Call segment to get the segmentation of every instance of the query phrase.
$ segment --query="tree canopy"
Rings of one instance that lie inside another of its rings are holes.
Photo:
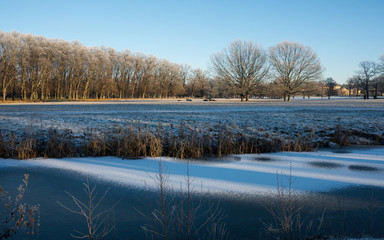
[[[310,47],[307,47],[295,42],[290,42],[284,41],[269,49],[270,58],[270,62],[275,81],[281,88],[284,94],[284,100],[290,101],[292,95],[300,91],[305,83],[311,81],[320,80],[323,70],[319,59]]]
[[[233,89],[235,93],[239,95],[242,102],[245,98],[247,102],[250,95],[254,93],[256,89],[265,78],[268,73],[267,56],[263,50],[251,42],[237,40],[221,52],[212,57],[212,61],[214,70],[220,80],[225,82]]]

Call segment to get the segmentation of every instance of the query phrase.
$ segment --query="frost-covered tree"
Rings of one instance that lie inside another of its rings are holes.
[[[284,41],[269,49],[270,62],[275,81],[281,88],[284,94],[284,101],[289,100],[290,102],[291,96],[302,90],[304,84],[309,81],[316,81],[320,79],[322,74],[322,67],[316,53],[309,47],[307,47],[295,42],[290,42]]]
[[[205,96],[207,91],[210,87],[209,82],[208,74],[201,69],[197,68],[192,70],[191,76],[188,82],[188,87],[189,95],[193,97],[197,96],[199,97],[203,97]]]
[[[0,31],[0,94],[4,100],[8,97],[33,100],[64,99],[111,98],[158,97],[171,97],[184,95],[185,85],[190,75],[190,67],[172,63],[165,60],[160,60],[153,56],[131,53],[128,49],[119,52],[111,48],[101,47],[88,48],[76,41],[71,43],[60,40],[53,40],[28,34],[10,33],[4,33]]]
[[[157,87],[156,94],[159,97],[170,97],[179,96],[184,94],[183,80],[183,76],[180,71],[182,65],[173,64],[166,60],[161,60],[157,65],[155,71],[155,83]]]
[[[186,86],[191,75],[191,66],[186,64],[182,65],[181,65],[179,69],[180,73],[180,76],[182,81],[182,85],[184,89],[185,90],[186,90]]]
[[[266,52],[251,42],[241,41],[235,41],[227,48],[212,57],[215,74],[212,79],[203,70],[193,70],[190,66],[177,64],[145,54],[133,53],[128,50],[118,51],[103,46],[89,48],[76,41],[72,42],[13,32],[4,33],[0,31],[0,93],[2,100],[11,99],[36,100],[61,99],[116,98],[179,97],[188,94],[202,97],[208,94],[222,97],[233,96],[239,96],[245,101],[252,95],[263,96],[268,85],[262,84],[269,70]],[[274,85],[274,87],[281,87],[281,85]]]
[[[268,73],[267,55],[263,50],[252,42],[242,41],[238,40],[230,44],[230,46],[226,48],[219,53],[215,54],[211,59],[214,71],[216,75],[220,80],[225,82],[235,93],[240,96],[242,102],[245,98],[246,102],[257,88],[261,82],[263,82]]]
[[[2,32],[0,32],[0,78],[2,90],[2,95],[3,101],[6,101],[7,91],[12,85],[16,80],[16,59],[18,50],[20,46],[17,40],[18,35],[15,31],[9,34],[5,34]]]

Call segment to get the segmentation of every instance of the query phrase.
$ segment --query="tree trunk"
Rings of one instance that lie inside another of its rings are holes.
[[[60,90],[61,92],[60,87],[60,81],[58,81],[57,86],[56,99],[59,100],[60,100],[61,96],[60,98]]]
[[[136,86],[132,85],[131,90],[131,97],[133,100],[134,97],[135,87]]]
[[[2,90],[3,96],[3,101],[7,100],[6,99],[7,89],[7,83],[6,85],[7,78],[5,73],[5,69],[4,71],[4,75],[2,87],[4,88],[2,88],[3,92]]]
[[[68,99],[71,100],[72,100],[72,95],[73,83],[71,83],[69,84],[69,88]]]
[[[24,69],[22,69],[21,78],[21,89],[20,96],[21,100],[25,100],[25,91],[26,91],[25,89],[26,85],[25,87],[25,82]]]
[[[41,91],[40,98],[43,102],[44,101],[44,97],[45,85],[44,79],[42,79],[41,82],[42,82],[41,85]]]
[[[3,86],[3,101],[7,100],[6,99],[6,94],[7,88]]]
[[[83,95],[83,99],[87,99],[91,98],[89,96],[89,85],[90,79],[88,79],[84,88]]]

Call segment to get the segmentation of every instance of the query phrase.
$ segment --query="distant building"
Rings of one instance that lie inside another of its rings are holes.
[[[351,91],[350,91],[342,85],[336,84],[334,87],[334,91],[332,92],[332,96],[354,96],[361,95],[361,90],[359,90],[355,88],[351,89]]]

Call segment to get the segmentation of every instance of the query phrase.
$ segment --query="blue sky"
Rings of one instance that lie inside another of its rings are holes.
[[[88,0],[43,1],[35,0],[0,0],[1,13],[0,18],[0,30],[4,32],[14,31],[70,41],[76,40],[89,47],[102,45],[120,50],[126,49],[167,59],[173,62],[190,65],[195,68],[209,69],[210,57],[229,45],[233,41],[238,39],[251,41],[266,49],[284,40],[295,41],[311,47],[318,55],[325,69],[324,77],[332,77],[339,83],[343,83],[357,71],[359,62],[365,60],[377,61],[380,56],[384,54],[384,0],[271,0],[267,1],[227,0],[216,1],[202,0],[187,1],[147,0],[124,1],[110,0],[106,1]]]

